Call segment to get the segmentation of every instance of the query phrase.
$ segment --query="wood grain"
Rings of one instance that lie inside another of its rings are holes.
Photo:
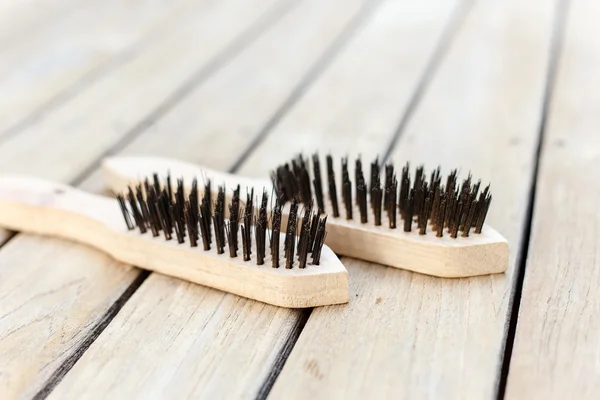
[[[91,393],[99,397],[115,395],[148,397],[153,395],[172,396],[254,398],[271,372],[272,367],[281,363],[280,355],[290,346],[303,322],[303,314],[273,307],[258,307],[257,303],[241,301],[234,296],[224,296],[214,291],[180,282],[158,275],[151,275],[118,316],[52,394],[51,398],[77,398]],[[233,104],[232,108],[214,108],[214,114],[223,112],[222,123],[232,128],[224,132],[211,127],[193,105],[185,106],[186,113],[177,118],[178,108],[156,125],[163,134],[155,134],[150,129],[124,150],[124,154],[142,153],[173,156],[223,170],[234,163],[235,157],[228,158],[229,153],[217,151],[234,144],[224,134],[241,131],[245,123],[252,123],[253,131],[259,131],[285,94],[274,86],[262,84],[262,80],[247,93],[239,91],[221,91],[220,96],[210,95],[221,104]],[[356,38],[349,42],[348,50],[360,42],[359,52],[389,38],[390,29],[379,30],[379,34],[369,34],[369,41],[360,38],[375,28],[372,24],[381,24],[380,10],[390,11],[384,2],[384,8],[375,11],[379,17],[366,19]],[[249,103],[235,103],[235,97],[258,98],[274,99],[272,107],[257,117],[242,109]],[[423,58],[429,57],[437,35],[425,35],[420,46],[414,45],[415,53],[406,57],[407,62],[423,64]],[[288,20],[281,28],[281,40],[288,41],[287,35],[307,34],[304,19]],[[433,10],[433,14],[440,17],[428,26],[440,35],[448,15],[442,16],[439,10]],[[266,63],[289,54],[282,43],[282,49],[271,54]],[[353,3],[345,2],[346,7],[331,4],[330,18]],[[246,175],[263,176],[268,170],[241,169]],[[371,154],[378,152],[382,144],[374,142],[363,149]],[[348,132],[346,139],[354,143],[364,132],[358,131]],[[265,146],[260,152],[265,158],[281,149]],[[178,134],[186,145],[173,145],[170,134]],[[413,87],[416,74],[402,79],[408,87]],[[406,8],[398,7],[390,20],[411,8],[404,2]],[[299,145],[303,137],[295,136],[290,139],[289,146]],[[189,121],[185,130],[175,129],[186,117]],[[95,177],[83,183],[84,187],[96,187]],[[388,22],[401,32],[407,32],[403,24]],[[363,85],[362,81],[349,81],[347,85]],[[157,365],[152,361],[160,358],[166,361]],[[360,92],[347,89],[354,96],[360,96]],[[289,80],[288,91],[293,88],[294,80]],[[275,76],[282,74],[275,69],[271,73]],[[422,34],[418,23],[414,29]],[[321,110],[315,107],[315,118]],[[325,84],[321,79],[315,85]]]
[[[48,179],[71,181],[81,174],[102,154],[133,131],[146,128],[182,96],[182,91],[194,87],[207,75],[218,69],[221,64],[251,41],[267,26],[288,10],[292,4],[288,1],[262,0],[258,3],[246,0],[228,0],[219,2],[212,1],[187,14],[174,29],[163,35],[149,48],[132,58],[113,73],[98,80],[86,90],[54,110],[45,117],[5,142],[1,149],[0,170],[35,175]],[[53,152],[40,152],[36,154],[36,163],[24,163],[18,161],[33,148],[47,148],[54,148]],[[198,37],[211,38],[199,45]],[[39,165],[52,165],[52,168],[40,168]],[[60,131],[60,140],[56,139]]]
[[[31,397],[40,390],[50,390],[65,372],[62,366],[76,361],[80,350],[112,316],[121,306],[114,302],[135,282],[140,273],[89,248],[60,240],[48,240],[20,234],[9,243],[9,247],[0,251],[0,270],[4,277],[0,285],[1,335],[10,335],[10,340],[3,340],[0,346],[0,398]],[[196,12],[189,14],[179,28],[168,33],[153,47],[110,76],[98,82],[74,101],[66,104],[27,130],[0,146],[0,169],[4,172],[28,172],[39,177],[43,176],[59,181],[70,181],[95,161],[102,152],[127,132],[126,128],[135,125],[149,113],[150,99],[159,104],[182,78],[181,74],[207,64],[235,38],[246,33],[247,27],[263,22],[265,12],[276,13],[279,9],[272,9],[274,1],[256,2],[222,1],[212,3],[211,8],[198,7]],[[215,37],[200,49],[195,46],[197,36]],[[54,293],[57,298],[49,301],[45,293]],[[115,123],[117,118],[127,122],[127,127]],[[173,56],[173,68],[169,68],[169,55]],[[20,324],[28,329],[10,330]],[[147,76],[134,72],[148,70]],[[182,37],[181,47],[174,46]],[[230,12],[232,6],[239,14]],[[68,286],[73,280],[79,283]],[[66,285],[71,289],[61,290]],[[151,84],[156,78],[160,82]]]
[[[360,154],[367,163],[387,149],[393,128],[398,124],[418,85],[423,72],[432,58],[439,42],[443,39],[444,29],[461,1],[455,0],[431,0],[415,2],[391,1],[384,3],[374,16],[373,22],[361,27],[360,34],[348,47],[344,49],[318,81],[306,91],[292,110],[274,128],[254,153],[248,158],[241,171],[262,178],[278,165],[289,160],[300,152],[332,153],[337,158],[348,155],[351,159]],[[270,151],[269,157],[265,157],[263,152]]]
[[[205,82],[171,112],[158,121],[146,132],[138,137],[122,154],[152,154],[195,162],[219,170],[229,170],[274,116],[283,110],[282,106],[300,90],[304,91],[313,82],[309,80],[311,72],[318,76],[330,58],[336,59],[335,49],[347,34],[352,36],[354,29],[359,29],[364,16],[370,14],[380,1],[347,0],[342,7],[338,0],[331,2],[316,2],[311,0],[306,4],[302,3],[270,31],[257,40],[255,44]],[[192,147],[195,151],[182,152],[179,143]],[[164,140],[167,136],[171,138],[173,145],[165,146]],[[310,20],[314,27],[307,30],[306,22]],[[189,133],[195,130],[202,130],[194,136]],[[259,178],[266,179],[270,177],[263,173]],[[276,159],[272,153],[268,159]],[[214,149],[227,149],[220,152]]]
[[[598,312],[600,293],[597,283],[600,272],[600,248],[597,234],[600,229],[600,215],[597,210],[600,203],[600,137],[598,133],[599,117],[596,106],[600,101],[600,79],[596,72],[600,66],[600,37],[596,24],[600,16],[600,4],[593,1],[570,2],[554,88],[550,102],[536,194],[532,232],[514,346],[510,365],[506,399],[557,398],[595,399],[600,397],[600,373],[599,362],[600,346],[595,334],[600,328]]]
[[[36,6],[30,6],[27,13],[15,11],[15,21],[1,28],[4,32],[0,39],[2,54],[0,66],[0,134],[15,134],[17,129],[36,118],[40,118],[52,108],[57,106],[99,77],[108,74],[170,30],[197,4],[190,0],[175,0],[167,10],[162,0],[106,1],[100,2],[86,1],[76,3],[70,0],[59,4],[44,4],[37,2]],[[11,41],[2,46],[2,41],[12,37]],[[199,4],[206,8],[207,1]],[[13,11],[8,10],[6,15],[12,15]],[[14,23],[19,25],[9,29]]]
[[[514,281],[514,268],[524,222],[544,93],[544,80],[549,56],[553,11],[545,1],[523,2],[513,0],[502,2],[486,1],[475,3],[400,140],[392,158],[395,163],[424,163],[431,169],[441,163],[445,171],[458,166],[464,176],[470,169],[476,175],[492,182],[493,200],[487,221],[508,238],[510,249],[510,267],[506,274],[449,281],[363,263],[343,260],[350,273],[351,301],[348,306],[319,308],[314,310],[271,393],[271,398],[444,398],[477,399],[494,397],[499,378],[509,308]]]
[[[53,373],[85,340],[107,311],[135,279],[139,273],[132,268],[119,263],[100,252],[92,251],[86,246],[70,244],[58,239],[51,239],[28,235],[20,235],[2,248],[0,260],[0,395],[5,399],[33,397]]]

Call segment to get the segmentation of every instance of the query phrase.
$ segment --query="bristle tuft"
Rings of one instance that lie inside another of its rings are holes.
[[[153,236],[159,236],[162,231],[165,240],[172,240],[175,236],[179,245],[188,242],[191,247],[198,247],[201,238],[204,251],[211,251],[213,234],[215,238],[217,254],[224,254],[226,245],[230,258],[238,257],[240,234],[242,239],[243,260],[247,262],[253,259],[253,237],[255,241],[256,265],[265,265],[269,221],[268,208],[269,197],[267,191],[263,190],[260,206],[255,213],[254,204],[254,189],[246,194],[246,202],[242,206],[239,184],[232,193],[231,202],[226,205],[226,188],[222,186],[218,187],[216,201],[212,205],[211,194],[211,180],[207,181],[204,186],[204,192],[200,200],[197,180],[193,179],[189,193],[186,199],[184,181],[178,178],[175,192],[170,191],[170,176],[167,176],[167,184],[162,186],[157,173],[152,175],[152,180],[145,178],[142,184],[128,190],[125,194],[118,194],[117,199],[127,230],[134,230],[137,226],[142,235],[151,230]],[[313,253],[313,259],[318,262],[323,242],[322,222],[319,218],[320,210],[314,210],[313,200],[309,200],[299,226],[298,216],[300,203],[298,191],[292,205],[284,238],[284,256],[286,269],[293,268],[296,253],[300,268],[307,268],[308,253]],[[269,240],[272,267],[278,268],[280,264],[280,241],[282,217],[284,202],[277,197],[271,211],[271,222],[272,228]],[[302,173],[303,169],[308,171],[307,163],[301,156],[295,160],[295,166],[298,176],[303,176],[302,181],[294,180],[295,184],[302,183],[306,195],[306,179],[310,176]],[[321,183],[314,179],[315,192],[319,192]],[[314,169],[319,172],[318,160]],[[229,212],[229,218],[226,218],[226,206]],[[290,171],[292,178],[294,173]]]

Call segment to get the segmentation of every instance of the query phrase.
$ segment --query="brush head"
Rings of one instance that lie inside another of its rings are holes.
[[[283,249],[280,248],[280,234],[282,230],[282,204],[278,199],[269,208],[269,195],[263,190],[260,200],[254,198],[254,189],[247,193],[245,205],[241,200],[240,185],[233,189],[230,203],[226,204],[226,186],[219,186],[215,200],[213,202],[210,179],[205,183],[203,190],[199,190],[197,179],[193,179],[189,193],[185,192],[183,179],[178,179],[173,191],[170,175],[166,178],[164,186],[156,173],[151,179],[147,178],[137,186],[129,186],[125,193],[116,195],[128,231],[138,229],[141,235],[150,232],[153,237],[163,236],[166,241],[176,240],[180,244],[188,243],[192,247],[198,247],[201,241],[204,251],[210,251],[214,246],[218,255],[228,253],[230,258],[242,257],[245,262],[254,262],[258,265],[265,264],[267,246],[268,242],[271,265],[275,269],[283,265],[288,269],[297,268],[304,269],[308,265],[319,265],[326,235],[326,216],[321,217],[313,208],[311,203],[301,211],[298,199],[292,199],[291,211],[287,219]],[[254,208],[255,199],[259,207]],[[240,234],[242,251],[240,255]]]
[[[429,234],[441,238],[445,234],[456,240],[459,236],[466,239],[471,233],[481,234],[492,197],[488,186],[480,192],[481,182],[473,183],[471,174],[460,185],[457,176],[457,170],[453,170],[446,178],[442,179],[440,167],[433,171],[428,179],[422,166],[417,167],[413,176],[408,163],[402,168],[399,182],[392,164],[386,164],[383,173],[378,158],[370,164],[370,178],[367,182],[360,157],[355,160],[353,182],[349,170],[349,161],[347,157],[341,159],[341,180],[336,179],[333,157],[329,154],[326,158],[326,169],[328,193],[333,218],[343,218],[365,224],[371,223],[378,227],[384,225],[383,218],[386,216],[388,229],[401,229],[405,232],[417,231],[421,235]],[[318,213],[322,213],[326,210],[320,160],[317,154],[312,155],[312,169],[310,165],[309,158],[300,154],[291,161],[276,168],[270,175],[278,197],[282,203],[298,197],[303,204],[317,204]],[[403,222],[398,227],[398,218]]]

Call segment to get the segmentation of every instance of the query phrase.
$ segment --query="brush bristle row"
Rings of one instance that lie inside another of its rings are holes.
[[[257,265],[265,265],[268,224],[268,193],[263,191],[259,209],[254,213],[254,192],[247,193],[246,204],[241,203],[239,184],[233,191],[230,204],[226,204],[226,187],[219,186],[215,203],[211,203],[211,185],[210,181],[204,186],[204,193],[200,201],[197,180],[193,180],[190,192],[186,198],[183,180],[179,179],[175,193],[170,187],[171,178],[167,177],[167,183],[163,188],[156,173],[151,183],[149,179],[134,188],[129,187],[127,193],[118,195],[117,200],[128,230],[134,230],[136,226],[142,235],[150,231],[154,237],[161,236],[161,231],[167,241],[175,238],[181,244],[188,241],[191,247],[197,247],[201,238],[204,251],[211,251],[213,233],[217,254],[224,254],[227,249],[230,258],[239,257],[239,235],[242,239],[242,256],[244,261],[252,261],[252,239],[254,236],[256,253],[255,260]],[[290,269],[294,267],[297,255],[299,268],[305,268],[307,264],[308,254],[312,254],[312,265],[319,265],[321,252],[324,242],[326,217],[320,218],[318,213],[312,213],[312,202],[304,211],[298,239],[299,207],[298,199],[292,205],[285,232],[284,249],[285,268]],[[279,240],[281,229],[283,204],[277,200],[271,212],[272,231],[269,240],[273,268],[280,267]],[[304,173],[303,184],[309,187],[308,175]],[[229,219],[225,218],[226,205],[229,210]],[[301,163],[296,168],[306,168],[306,163]]]
[[[341,158],[341,183],[339,193],[345,211],[344,216],[347,220],[352,220],[357,209],[362,224],[367,224],[371,218],[374,226],[382,226],[383,213],[387,213],[389,229],[397,229],[397,215],[402,219],[401,229],[406,232],[416,231],[419,235],[426,235],[430,231],[440,238],[446,233],[452,238],[457,238],[460,231],[462,237],[468,237],[471,232],[481,233],[492,199],[488,186],[480,192],[481,181],[473,184],[471,174],[462,183],[458,183],[458,170],[451,171],[442,185],[442,175],[439,166],[427,177],[423,166],[417,167],[413,176],[408,163],[402,168],[398,179],[392,164],[386,164],[384,170],[376,158],[370,165],[370,183],[366,181],[360,157],[355,160],[354,177],[354,185],[350,178],[348,158]],[[308,160],[312,159],[313,183],[318,213],[324,213],[324,196],[320,174],[320,164],[318,155],[314,154],[311,158],[300,156],[276,169],[271,176],[279,199],[284,202],[297,198],[302,204],[309,205],[312,201]],[[339,218],[338,189],[334,169],[334,160],[330,154],[326,156],[328,196],[334,218]],[[384,180],[382,185],[382,172]]]

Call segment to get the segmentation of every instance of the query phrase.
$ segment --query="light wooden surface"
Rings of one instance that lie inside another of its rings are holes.
[[[94,331],[103,326],[109,310],[128,288],[138,274],[134,269],[118,263],[108,256],[81,245],[67,245],[61,240],[25,235],[21,235],[4,246],[0,260],[0,357],[1,361],[0,390],[3,398],[31,398],[40,390],[51,376],[71,359]]]
[[[433,0],[414,2],[392,0],[384,2],[374,15],[371,23],[363,25],[350,45],[345,48],[316,82],[308,89],[284,118],[276,121],[272,130],[262,143],[247,159],[239,172],[245,175],[260,178],[271,171],[274,167],[290,160],[300,152],[311,152],[317,148],[323,154],[330,153],[338,159],[343,155],[353,159],[359,154],[367,163],[388,149],[393,131],[405,112],[428,64],[433,58],[437,48],[445,38],[445,31],[455,15],[461,11],[463,2],[456,0]],[[269,158],[262,155],[268,152]]]
[[[539,73],[547,67],[552,24],[552,9],[541,6],[543,2],[523,2],[514,0],[501,2],[476,2],[466,18],[392,156],[397,165],[409,160],[414,164],[422,162],[431,169],[439,165],[461,168],[462,176],[471,170],[474,175],[491,182],[494,198],[488,219],[511,243],[510,268],[504,275],[447,281],[354,261],[345,263],[350,275],[352,301],[348,306],[319,308],[313,312],[272,391],[272,398],[449,398],[472,399],[493,398],[499,381],[516,258],[523,226],[544,89],[544,75]]]
[[[24,7],[23,12],[17,14],[15,21],[7,17],[16,13],[9,10],[0,15],[8,20],[6,24],[1,23],[0,46],[2,58],[0,65],[0,141],[4,135],[10,135],[43,117],[81,90],[85,90],[93,81],[109,74],[147,47],[152,46],[157,39],[177,26],[185,14],[190,12],[195,2],[188,0],[175,0],[166,11],[161,0],[138,0],[130,1],[112,0],[99,2],[89,1],[76,2],[70,0],[61,2],[40,2],[34,7]]]
[[[21,324],[28,328],[10,332],[10,340],[0,340],[1,391],[7,398],[30,397],[40,391],[47,393],[73,364],[120,307],[117,301],[129,289],[135,291],[144,278],[139,272],[117,263],[99,252],[64,241],[42,241],[42,245],[23,234],[9,242],[22,259],[18,263],[6,262],[2,273],[19,275],[11,280],[4,280],[0,297],[11,301],[3,301],[0,317],[7,321],[25,321]],[[110,129],[101,125],[119,118],[123,120],[151,112],[142,108],[147,104],[136,103],[139,93],[131,92],[132,98],[123,97],[123,91],[115,89],[124,81],[128,88],[147,87],[148,81],[130,76],[126,70],[119,70],[99,84],[97,89],[80,93],[73,101],[56,110],[48,117],[0,146],[0,171],[5,172],[27,172],[35,175],[61,181],[71,181],[95,160],[105,148],[105,132],[125,134],[123,127],[114,126]],[[212,13],[201,7],[188,16],[189,25],[202,23],[201,29],[216,36],[210,46],[195,50],[194,55],[199,61],[196,67],[201,67],[210,62],[212,56],[232,38],[244,36],[245,29],[263,15],[273,9],[274,2],[244,4],[249,11],[243,15],[231,14],[229,7],[233,3],[217,2],[224,5]],[[95,124],[90,118],[98,107],[107,107],[106,100],[111,103],[113,114],[97,120],[99,130],[77,129]],[[153,65],[152,55],[160,60],[168,49],[165,45],[149,48],[150,54],[144,53],[147,63]],[[82,302],[73,297],[73,292],[60,289],[72,281],[80,282],[74,287],[78,296],[84,296]],[[11,295],[34,277],[37,285],[31,285],[23,296]],[[59,297],[64,294],[66,299],[46,302],[44,293],[55,293]],[[29,352],[20,353],[20,360],[13,361],[15,348],[31,348]],[[135,113],[124,113],[129,102],[139,105]],[[41,268],[40,261],[56,260],[52,268]],[[75,157],[81,149],[93,152],[92,157]],[[102,85],[107,83],[108,100],[93,93],[103,93]],[[78,252],[89,254],[83,262],[83,256],[69,258],[67,254]],[[169,69],[155,73],[153,80],[173,72]],[[35,158],[18,156],[28,153],[36,148]],[[207,24],[206,19],[219,18],[220,24]],[[191,69],[189,52],[185,52],[186,66]],[[37,255],[48,246],[43,260]],[[158,96],[146,95],[147,99],[163,100]],[[128,124],[133,125],[139,121],[128,119]],[[89,290],[92,285],[103,290]],[[61,302],[72,306],[60,307]],[[162,39],[172,38],[171,33]],[[35,258],[28,260],[28,254]],[[172,80],[182,79],[171,76]]]
[[[600,304],[600,291],[597,284],[600,267],[598,232],[600,228],[600,180],[600,138],[598,131],[600,119],[596,105],[600,102],[600,79],[596,72],[600,66],[600,36],[596,24],[600,16],[600,4],[594,1],[572,2],[566,15],[564,40],[559,58],[558,68],[549,110],[536,194],[531,244],[528,257],[521,304],[507,389],[507,399],[541,398],[546,399],[562,399],[566,398],[593,399],[600,397],[600,344],[595,335],[600,326],[598,311]]]
[[[151,125],[154,119],[165,113],[184,91],[199,84],[214,69],[227,60],[230,53],[242,48],[283,13],[289,11],[292,3],[267,0],[252,4],[242,0],[227,0],[215,2],[200,3],[194,10],[179,21],[175,28],[160,36],[159,40],[111,74],[96,81],[91,86],[56,109],[42,120],[37,121],[6,141],[1,148],[3,155],[0,161],[0,168],[14,172],[40,175],[44,178],[72,180],[86,172],[86,168],[106,151],[130,135]],[[33,146],[55,150],[36,154],[36,163],[19,163],[20,156]],[[212,38],[199,45],[198,37]],[[39,165],[52,165],[52,168],[40,169]]]
[[[228,171],[244,153],[252,141],[288,110],[286,105],[309,88],[321,85],[321,76],[329,71],[328,64],[337,59],[336,54],[348,47],[353,47],[357,36],[362,37],[363,26],[368,24],[367,18],[378,9],[380,1],[330,1],[326,2],[310,0],[302,2],[268,32],[257,39],[255,43],[218,71],[180,102],[176,108],[158,121],[123,150],[122,154],[150,154],[172,157],[204,165],[214,169]],[[364,84],[359,80],[355,82],[348,82],[347,89]],[[305,30],[307,18],[313,21],[314,28]],[[263,173],[256,173],[250,177],[268,179]],[[183,151],[180,142],[196,150]],[[171,137],[170,145],[165,145],[165,137]],[[276,162],[278,154],[268,154]],[[351,44],[345,45],[349,38]]]
[[[120,263],[86,246],[21,233],[4,244],[6,232],[0,233],[0,396],[4,398],[149,398],[213,397],[218,398],[508,398],[598,397],[594,307],[599,300],[594,288],[596,170],[595,95],[598,43],[594,24],[599,8],[591,1],[394,0],[368,1],[204,0],[0,1],[0,172],[22,172],[80,186],[95,193],[103,189],[98,169],[101,155],[112,153],[168,156],[258,178],[295,153],[315,149],[338,156],[362,154],[364,162],[391,149],[394,162],[425,162],[429,170],[441,163],[445,170],[456,167],[492,183],[494,197],[488,221],[510,241],[510,267],[505,275],[449,282],[351,259],[342,259],[350,273],[351,303],[305,311],[279,308],[154,273],[150,275]],[[530,193],[543,110],[552,34],[562,37],[553,16],[568,15],[568,32],[545,137],[520,316],[511,311],[515,294],[519,297],[528,242]]]

